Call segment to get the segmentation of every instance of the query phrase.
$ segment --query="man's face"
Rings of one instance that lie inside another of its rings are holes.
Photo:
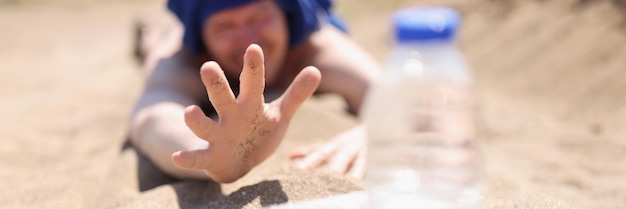
[[[254,43],[260,45],[264,52],[266,73],[265,76],[267,82],[270,83],[274,81],[283,62],[288,48],[288,33],[286,20],[281,9],[271,0],[258,1],[239,7],[218,12],[209,17],[205,22],[203,28],[203,40],[209,52],[216,60],[228,75],[237,76],[241,72],[243,65],[243,56],[248,46]]]

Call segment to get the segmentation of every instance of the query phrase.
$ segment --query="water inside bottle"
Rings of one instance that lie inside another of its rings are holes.
[[[369,165],[367,177],[371,208],[479,208],[481,190],[479,157],[477,147],[477,141],[474,131],[474,108],[470,89],[467,85],[451,83],[435,79],[422,80],[416,81],[409,77],[397,78],[402,81],[378,90],[379,99],[389,101],[375,108],[385,108],[375,112],[381,113],[370,124],[377,128],[368,129],[369,146],[368,155]]]

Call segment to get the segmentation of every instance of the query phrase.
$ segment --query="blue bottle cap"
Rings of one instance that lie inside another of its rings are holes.
[[[396,42],[407,42],[433,40],[451,40],[453,39],[460,20],[459,14],[453,9],[442,7],[424,7],[420,8],[412,8],[400,10],[393,15],[393,20]]]

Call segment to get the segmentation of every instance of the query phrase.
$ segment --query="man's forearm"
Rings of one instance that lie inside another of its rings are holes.
[[[182,169],[177,167],[172,163],[171,158],[172,153],[182,150],[190,150],[206,148],[208,143],[194,135],[185,124],[184,119],[184,107],[178,104],[172,103],[159,103],[142,109],[136,112],[133,118],[131,130],[131,140],[136,147],[140,150],[160,169],[170,175],[179,178],[207,179],[208,177],[200,171],[194,171]]]
[[[320,68],[324,77],[318,91],[340,93],[346,100],[350,111],[355,114],[359,113],[366,93],[368,89],[380,76],[381,72],[380,67],[373,57],[368,54],[345,34],[332,27],[324,27],[313,35],[311,43],[318,49],[318,53],[314,57],[312,61],[314,65]]]

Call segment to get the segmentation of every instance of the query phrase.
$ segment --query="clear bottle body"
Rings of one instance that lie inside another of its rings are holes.
[[[370,208],[480,208],[482,195],[481,167],[475,126],[475,100],[471,79],[461,55],[452,43],[443,41],[398,44],[392,49],[384,76],[369,94],[364,112],[368,138],[368,170],[366,180]]]

